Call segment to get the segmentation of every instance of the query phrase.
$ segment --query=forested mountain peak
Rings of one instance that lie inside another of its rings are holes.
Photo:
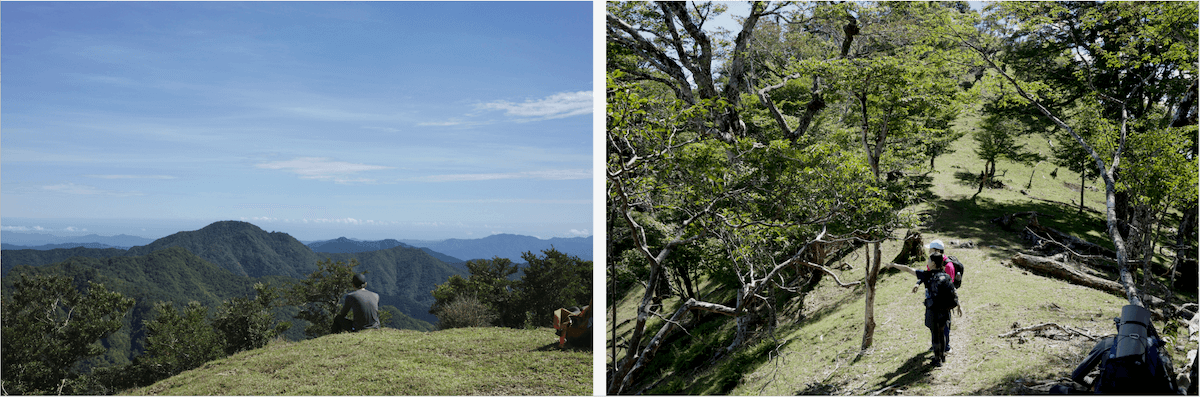
[[[309,248],[288,234],[280,232],[267,232],[255,225],[239,221],[223,221],[216,222],[196,231],[183,231],[157,240],[150,244],[130,249],[130,255],[144,255],[154,251],[169,247],[184,247],[198,256],[240,275],[259,277],[267,275],[281,275],[293,277],[301,277],[314,269],[318,256]]]

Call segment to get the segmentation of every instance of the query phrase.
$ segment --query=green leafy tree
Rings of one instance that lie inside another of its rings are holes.
[[[156,318],[146,322],[147,336],[147,349],[138,364],[156,380],[166,378],[190,369],[196,368],[207,362],[224,356],[224,346],[214,327],[208,321],[208,308],[193,300],[180,312],[171,302],[160,302],[155,304]]]
[[[429,312],[439,317],[439,324],[442,317],[447,314],[445,310],[450,303],[461,297],[470,296],[485,305],[498,316],[496,325],[508,327],[520,327],[525,319],[525,311],[521,309],[515,287],[518,282],[511,277],[519,271],[519,267],[507,258],[495,257],[490,260],[481,259],[468,261],[464,264],[468,268],[469,276],[465,278],[455,275],[442,284],[438,285],[432,292],[435,301]]]
[[[291,326],[291,322],[276,323],[271,311],[277,304],[279,293],[275,288],[263,283],[255,283],[254,288],[256,293],[255,297],[239,297],[224,301],[217,311],[213,322],[213,326],[224,341],[224,349],[226,354],[232,354],[242,351],[255,349],[265,346],[270,340],[283,333]]]
[[[1078,212],[1083,213],[1085,206],[1086,181],[1094,180],[1100,176],[1089,153],[1081,146],[1077,144],[1072,136],[1065,131],[1060,130],[1054,137],[1055,144],[1051,149],[1053,156],[1052,160],[1055,165],[1065,168],[1080,175],[1079,185],[1080,191]],[[1079,127],[1077,133],[1089,140],[1096,136],[1098,130],[1111,127],[1104,118],[1097,117],[1096,113],[1084,110],[1075,114],[1072,118]]]
[[[591,304],[592,296],[592,262],[583,260],[577,257],[565,254],[552,248],[542,251],[542,257],[527,251],[521,256],[529,265],[524,268],[524,275],[516,286],[521,295],[519,308],[532,313],[534,326],[551,326],[551,313],[556,309],[566,307],[581,307]]]
[[[1156,234],[1162,211],[1156,210],[1158,200],[1174,195],[1194,196],[1195,183],[1182,192],[1145,194],[1137,189],[1149,182],[1129,181],[1131,164],[1145,163],[1145,168],[1164,170],[1195,161],[1192,150],[1168,150],[1174,142],[1189,141],[1195,146],[1197,63],[1197,3],[1191,2],[1002,2],[988,7],[988,22],[1005,40],[1004,52],[992,51],[990,33],[964,29],[955,31],[962,44],[980,54],[991,69],[1009,83],[1018,96],[1070,136],[1089,155],[1105,187],[1107,233],[1116,251],[1119,280],[1131,305],[1145,306],[1144,288],[1138,291],[1129,259],[1138,257],[1139,252],[1152,256],[1154,238],[1138,234]],[[1092,137],[1085,137],[1077,120],[1071,120],[1068,111],[1082,105],[1098,107],[1098,114],[1114,127]],[[1165,128],[1167,133],[1184,135],[1179,139],[1139,139],[1139,134],[1159,134]]]
[[[84,392],[77,383],[81,375],[72,369],[79,360],[104,353],[104,348],[97,342],[122,327],[122,320],[134,303],[133,299],[108,290],[103,284],[88,282],[86,289],[76,287],[70,278],[61,276],[23,276],[14,285],[10,295],[3,298],[1,303],[3,374],[0,382],[5,393],[22,394],[72,394]]]
[[[618,353],[609,393],[621,393],[650,361],[685,314],[698,310],[729,316],[737,323],[725,353],[741,346],[756,329],[754,318],[769,317],[774,300],[765,297],[795,287],[779,281],[795,279],[796,269],[831,274],[840,285],[848,287],[859,283],[843,283],[824,264],[823,253],[829,245],[882,240],[898,224],[891,198],[861,157],[836,143],[806,136],[793,141],[782,134],[766,143],[743,137],[732,144],[691,129],[689,120],[705,110],[642,89],[640,84],[621,83],[610,75],[606,136],[609,147],[606,173],[610,207],[631,241],[625,243],[647,266],[644,290],[622,359]],[[711,278],[733,295],[731,304],[693,299],[683,300],[674,313],[659,313],[663,301],[655,288],[666,276],[668,259],[683,247],[699,243],[704,247],[717,247],[719,254],[707,259]],[[657,316],[667,318],[657,330],[649,327],[647,319]],[[629,259],[623,254],[610,256],[610,260]]]
[[[1025,144],[1017,144],[1017,138],[1025,134],[1024,125],[1015,120],[994,114],[985,116],[974,133],[973,138],[977,144],[975,152],[979,159],[985,161],[980,177],[979,188],[972,198],[976,196],[995,178],[997,160],[1003,159],[1028,165],[1038,160],[1040,156],[1025,149]]]
[[[360,264],[356,259],[351,259],[349,263],[341,261],[335,262],[328,258],[317,262],[317,270],[307,275],[305,279],[291,285],[287,298],[288,303],[299,306],[301,311],[293,317],[309,323],[304,329],[305,335],[309,338],[315,338],[328,334],[331,330],[333,318],[340,310],[340,301],[343,295],[352,289],[351,278],[356,274],[353,269]]]

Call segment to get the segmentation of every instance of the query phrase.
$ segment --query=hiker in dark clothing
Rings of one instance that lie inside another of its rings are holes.
[[[358,274],[353,276],[351,281],[356,290],[344,295],[342,308],[339,313],[334,319],[331,333],[337,333],[347,331],[353,332],[365,329],[376,329],[380,328],[378,309],[379,295],[365,289],[366,281],[364,275]],[[345,318],[353,310],[353,320]]]
[[[941,252],[931,255],[928,267],[930,270],[918,270],[908,266],[891,263],[883,265],[904,271],[917,277],[918,283],[913,286],[912,292],[916,293],[921,285],[926,285],[926,305],[927,317],[929,313],[928,303],[931,297],[928,288],[937,273],[945,273],[944,262],[934,260],[935,255],[940,258]],[[951,351],[949,344],[950,311],[948,309],[944,316],[944,323],[945,327],[942,327],[942,332],[941,339],[943,348],[941,349],[943,353]],[[937,338],[931,334],[931,346],[930,351],[935,350],[932,346],[937,345]],[[955,306],[953,310],[956,311],[959,316],[963,316],[961,307]],[[954,299],[957,303],[957,294],[955,291]],[[936,266],[941,268],[938,270],[934,270]]]
[[[1095,387],[1092,382],[1087,381],[1086,376],[1097,366],[1101,364],[1102,360],[1111,348],[1115,340],[1115,336],[1108,336],[1097,342],[1088,355],[1077,367],[1071,374],[1071,379],[1077,383],[1085,386],[1089,389],[1094,389]]]
[[[932,346],[934,354],[933,365],[940,366],[945,360],[945,355],[947,351],[946,328],[950,326],[951,310],[957,307],[958,300],[956,291],[948,275],[944,273],[944,264],[939,253],[930,257],[932,264],[932,270],[927,271],[915,270],[918,279],[926,286],[927,295],[925,301],[925,325],[930,329]]]
[[[1151,312],[1140,306],[1128,305],[1122,307],[1122,316],[1114,319],[1118,334],[1100,339],[1086,357],[1071,374],[1071,380],[1098,394],[1154,394],[1158,395],[1181,394],[1184,390],[1178,389],[1174,379],[1174,372],[1169,355],[1161,354],[1161,348],[1165,346],[1151,322]],[[1051,394],[1078,394],[1079,390],[1063,385],[1058,385],[1051,389]],[[1097,367],[1101,368],[1099,374],[1089,383],[1086,377]]]

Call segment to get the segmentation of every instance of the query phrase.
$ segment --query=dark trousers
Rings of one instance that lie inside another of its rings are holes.
[[[944,362],[947,343],[947,332],[950,322],[950,314],[948,310],[940,310],[926,309],[925,318],[925,324],[930,330],[934,355],[934,363],[937,364]]]
[[[350,332],[356,331],[353,320],[345,318],[335,318],[332,325],[331,329],[331,333]]]
[[[945,351],[946,347],[945,330],[948,328],[945,323],[942,323],[930,328],[933,341],[934,362],[939,363],[945,361]]]
[[[951,324],[951,320],[947,319],[945,322],[945,326],[943,332],[942,331],[943,336],[944,346],[943,351],[949,347],[949,340]],[[931,332],[931,346],[937,343],[936,336]]]

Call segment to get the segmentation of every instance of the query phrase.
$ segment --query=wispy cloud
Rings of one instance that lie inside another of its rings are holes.
[[[91,178],[108,179],[174,179],[177,177],[166,175],[96,175],[84,175],[83,176]]]
[[[303,179],[312,179],[330,181],[343,184],[352,183],[373,183],[374,179],[357,177],[354,175],[361,172],[391,169],[395,167],[352,163],[317,157],[302,157],[289,160],[269,162],[257,164],[257,168],[281,170],[298,175]]]
[[[89,230],[85,228],[78,228],[73,226],[69,226],[62,229],[55,229],[45,228],[41,226],[0,226],[0,230],[15,232],[52,232],[56,231],[71,232],[86,232]]]
[[[517,103],[506,101],[496,101],[479,105],[479,109],[496,110],[504,110],[506,115],[511,116],[540,120],[561,118],[588,114],[592,113],[593,105],[592,91],[581,91],[577,92],[567,92],[555,94],[545,98],[534,100],[528,100],[522,103]]]
[[[592,169],[569,169],[567,170],[551,170],[511,173],[490,173],[434,175],[423,178],[420,180],[432,182],[473,181],[512,179],[564,180],[589,179],[593,177]]]
[[[578,237],[583,237],[590,236],[591,234],[588,230],[584,229],[585,230],[572,229],[567,232],[568,235]]]
[[[287,219],[271,217],[241,217],[241,221],[275,223],[324,224],[357,225],[369,225],[384,226],[401,224],[400,222],[392,221],[385,221],[365,219],[360,219],[348,217],[342,218],[309,218]]]
[[[42,189],[53,192],[75,195],[96,195],[120,197],[139,196],[144,194],[140,192],[126,192],[105,190],[90,186],[71,183],[65,183],[53,185],[43,186]]]

